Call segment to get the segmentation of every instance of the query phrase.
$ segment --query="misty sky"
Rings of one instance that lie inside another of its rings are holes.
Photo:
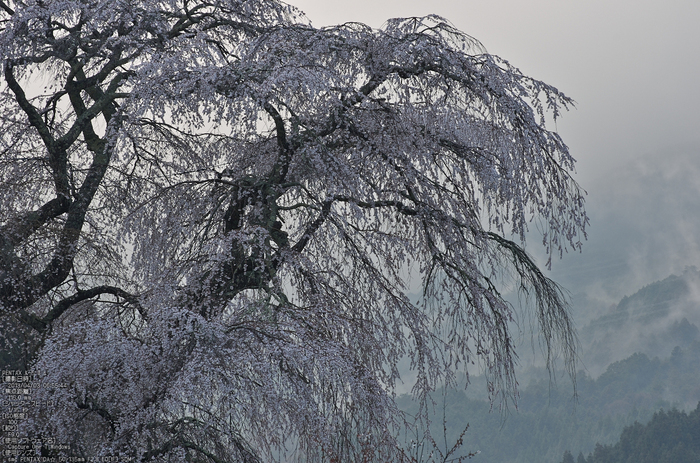
[[[316,27],[352,21],[364,22],[377,29],[389,17],[421,16],[434,13],[443,16],[460,29],[481,41],[489,52],[503,57],[529,75],[553,85],[577,101],[577,108],[565,114],[556,126],[578,162],[576,179],[587,192],[587,208],[592,221],[582,255],[565,255],[563,261],[554,263],[552,277],[574,293],[585,291],[610,303],[672,273],[680,274],[687,265],[700,265],[700,100],[700,0],[589,0],[585,2],[561,0],[291,0],[292,4],[303,10]],[[536,255],[540,252],[535,239],[527,250]]]

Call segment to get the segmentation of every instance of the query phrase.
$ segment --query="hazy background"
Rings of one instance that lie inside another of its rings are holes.
[[[529,75],[555,86],[576,100],[577,108],[565,114],[556,127],[578,161],[576,178],[587,193],[587,207],[591,220],[588,240],[581,255],[567,255],[553,266],[551,276],[575,294],[584,292],[604,305],[618,302],[622,296],[632,294],[642,286],[674,273],[681,274],[686,266],[700,265],[700,137],[700,85],[700,2],[696,0],[633,0],[591,0],[584,2],[560,0],[431,0],[294,0],[290,2],[305,12],[315,27],[358,20],[378,29],[387,18],[439,14],[482,42],[490,53],[503,57]],[[576,313],[580,326],[596,314]],[[527,246],[531,254],[541,253],[536,239]]]

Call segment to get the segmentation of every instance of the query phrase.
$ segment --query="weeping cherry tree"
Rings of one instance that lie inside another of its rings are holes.
[[[407,421],[394,403],[400,362],[409,362],[414,379],[413,392],[427,418],[431,392],[479,366],[488,373],[493,396],[515,391],[514,308],[501,294],[518,289],[539,328],[548,360],[561,351],[571,366],[575,336],[561,289],[543,274],[524,248],[526,234],[538,232],[549,258],[580,247],[587,223],[582,192],[572,177],[574,161],[558,134],[545,127],[573,102],[554,87],[526,76],[439,17],[391,19],[379,30],[357,23],[315,29],[297,9],[275,0],[0,0],[0,325],[15,367],[42,372],[42,381],[56,385],[35,391],[40,402],[20,427],[29,436],[51,436],[66,449],[41,448],[43,456],[112,457],[138,462],[399,461],[406,458],[397,437]]]

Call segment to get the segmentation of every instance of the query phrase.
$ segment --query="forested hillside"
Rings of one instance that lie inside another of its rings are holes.
[[[693,342],[700,339],[700,290],[700,273],[695,267],[686,269],[680,276],[672,275],[662,280],[648,284],[630,296],[625,296],[616,304],[602,311],[589,302],[578,308],[578,312],[586,311],[600,314],[579,330],[579,336],[581,343],[581,357],[586,367],[596,376],[610,363],[623,359],[637,352],[643,353],[650,357],[658,356],[665,357],[676,346],[687,347]]]
[[[623,463],[627,462],[642,463],[689,463],[700,462],[700,402],[697,408],[688,414],[674,408],[667,412],[662,410],[654,414],[650,422],[645,425],[636,422],[624,429],[618,442],[613,445],[597,445],[594,452],[585,459],[581,453],[577,459],[577,463]],[[564,455],[562,463],[574,463],[573,454],[567,450]]]

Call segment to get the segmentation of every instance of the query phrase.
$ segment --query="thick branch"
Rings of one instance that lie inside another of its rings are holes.
[[[92,164],[75,200],[70,206],[67,219],[62,231],[58,246],[51,261],[43,271],[32,278],[31,287],[36,289],[26,303],[25,308],[41,296],[60,283],[67,277],[77,251],[77,245],[88,209],[106,171],[110,160],[110,154],[104,149],[94,155]]]
[[[92,120],[102,113],[108,125],[116,110],[114,101],[117,97],[116,91],[126,77],[127,73],[119,73],[110,82],[106,92],[97,85],[84,89],[95,102],[87,109],[81,97],[81,90],[70,82],[66,87],[77,118],[70,129],[59,140],[54,140],[40,115],[27,99],[23,90],[13,75],[11,63],[6,63],[5,78],[15,95],[16,100],[27,116],[31,125],[38,131],[48,151],[58,197],[34,211],[0,229],[0,235],[4,238],[3,249],[17,244],[28,237],[48,220],[64,213],[68,214],[52,259],[43,271],[31,277],[21,278],[22,282],[10,291],[2,291],[6,296],[5,307],[12,309],[26,308],[65,279],[72,266],[77,250],[77,245],[89,206],[101,183],[110,161],[111,154],[105,141],[96,134],[92,126]],[[82,133],[88,148],[93,154],[93,161],[73,203],[69,198],[70,193],[68,179],[66,150]],[[115,58],[106,65],[97,77],[105,78],[120,62]],[[74,73],[83,82],[88,81],[79,65]]]
[[[296,244],[291,248],[293,252],[300,253],[308,243],[315,232],[316,232],[329,216],[334,199],[327,199],[323,204],[320,215],[312,223],[308,225],[302,236]]]
[[[37,110],[27,99],[24,91],[15,78],[13,72],[13,66],[10,62],[6,61],[5,66],[5,78],[9,87],[15,95],[15,98],[21,108],[27,116],[30,125],[36,129],[46,148],[49,156],[48,158],[53,174],[56,191],[59,196],[69,197],[70,193],[67,170],[67,157],[65,145],[57,142],[52,136],[48,127]]]
[[[120,95],[114,93],[109,100],[109,102],[101,107],[101,111],[107,123],[108,123],[116,112],[116,105],[114,100]],[[88,95],[96,102],[105,100],[106,96],[104,91],[97,85],[87,86],[85,90]],[[126,79],[130,75],[127,73],[119,73],[111,82],[107,92],[116,92],[117,87],[120,85],[122,80]],[[76,74],[79,79],[84,80],[87,78],[81,68]]]
[[[75,200],[69,205],[67,218],[59,237],[59,242],[49,263],[41,272],[31,277],[20,277],[20,281],[10,282],[9,287],[3,288],[3,304],[6,309],[13,310],[27,308],[52,289],[65,280],[69,273],[78,249],[78,242],[88,209],[107,169],[110,159],[110,153],[104,149],[100,152],[95,153],[92,164]]]
[[[264,105],[264,109],[272,118],[275,124],[276,136],[277,142],[279,149],[279,159],[275,164],[271,173],[270,181],[274,184],[278,184],[284,182],[287,174],[292,155],[289,144],[287,140],[286,131],[284,124],[284,120],[275,107],[271,103],[267,102]]]
[[[40,332],[44,332],[50,327],[51,323],[57,319],[62,315],[71,307],[80,302],[97,297],[103,294],[108,294],[123,299],[127,302],[132,305],[143,315],[145,314],[136,296],[117,287],[103,285],[91,289],[78,291],[77,293],[58,302],[48,314],[42,318],[20,311],[19,318],[28,325]]]
[[[55,141],[51,135],[50,131],[37,110],[28,100],[24,91],[15,78],[13,72],[13,64],[6,60],[5,65],[5,79],[9,87],[15,95],[15,98],[21,108],[26,114],[30,124],[36,129],[50,154],[55,151]]]
[[[9,246],[14,247],[21,243],[48,221],[68,212],[71,202],[69,198],[60,196],[42,205],[39,209],[25,213],[21,216],[7,222],[4,226],[0,227],[0,242],[3,246],[1,247]]]
[[[2,1],[0,1],[0,8],[10,15],[14,15],[14,10],[11,8],[9,6],[6,2]]]
[[[75,200],[69,207],[67,219],[61,234],[58,246],[51,261],[43,271],[32,278],[26,290],[21,305],[26,308],[33,303],[41,296],[60,283],[67,277],[77,251],[77,244],[90,204],[100,185],[108,167],[111,157],[111,151],[107,149],[107,144],[95,134],[91,127],[87,128],[92,118],[101,111],[105,115],[105,119],[109,122],[110,116],[114,112],[113,103],[113,96],[109,96],[115,91],[122,77],[115,77],[110,84],[110,88],[106,94],[98,87],[94,87],[100,98],[93,106],[81,114],[71,130],[85,130],[86,141],[90,150],[94,153],[93,160],[85,179],[78,192]],[[71,101],[76,105],[76,111],[81,111],[83,101],[77,102],[74,94]],[[70,130],[61,140],[62,144],[71,139],[75,134],[69,136]]]
[[[85,410],[96,413],[101,416],[106,422],[107,420],[113,435],[116,431],[116,421],[113,415],[109,411],[102,407],[96,404],[94,400],[86,398],[86,400],[80,403],[76,404],[78,409]]]
[[[84,58],[79,61],[75,60],[71,65],[72,71],[68,78],[67,90],[85,90],[98,85],[102,82],[115,70],[120,66],[127,64],[134,59],[136,55],[130,55],[125,58],[121,58],[121,53],[115,52],[107,63],[103,66],[101,70],[90,77],[86,77],[84,73]],[[79,78],[77,81],[72,80],[74,76]]]
[[[94,104],[87,108],[81,108],[80,112],[74,107],[78,116],[73,125],[57,142],[64,146],[70,146],[97,115],[101,113],[105,114],[105,119],[109,120],[108,114],[113,114],[113,110],[112,105],[116,97],[116,91],[122,80],[126,78],[126,74],[122,73],[113,78],[106,92],[99,91]],[[70,91],[71,101],[74,105],[77,103],[75,93]],[[92,91],[87,90],[89,95]]]

